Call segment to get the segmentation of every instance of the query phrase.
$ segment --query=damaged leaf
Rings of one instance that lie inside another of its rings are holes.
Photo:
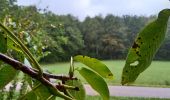
[[[151,63],[153,58],[160,46],[165,37],[165,33],[166,33],[168,19],[170,15],[170,9],[163,9],[159,14],[157,19],[149,24],[140,32],[139,33],[134,42],[128,53],[127,60],[126,58],[126,63],[123,69],[122,77],[122,81],[121,82],[123,85],[129,83],[131,83],[135,81],[139,75],[141,73],[148,68]]]

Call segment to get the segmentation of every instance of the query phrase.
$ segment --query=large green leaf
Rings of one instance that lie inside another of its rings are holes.
[[[122,82],[120,83],[124,84],[134,82],[139,75],[141,73],[147,68],[148,68],[151,63],[153,58],[155,54],[159,48],[163,40],[164,40],[167,26],[168,19],[170,15],[170,9],[165,9],[160,12],[158,16],[158,19],[152,22],[145,27],[138,35],[135,40],[135,41],[130,49],[127,57],[125,66],[123,70],[122,77]]]
[[[109,100],[109,96],[110,98],[109,94],[109,90],[107,84],[103,78],[101,76],[94,72],[86,68],[82,67],[82,68],[78,70],[79,72],[86,80],[91,86],[94,90],[95,90],[102,96],[103,100]]]
[[[77,100],[85,100],[86,95],[84,87],[81,81],[79,80],[70,80],[66,81],[66,84],[70,86],[74,86],[79,88],[79,91],[72,90],[68,90],[68,93],[69,91],[71,95]]]
[[[3,65],[2,67],[1,65],[0,72],[0,89],[4,88],[8,83],[14,79],[17,74],[18,71],[14,69],[14,68],[9,65]]]
[[[113,75],[109,69],[108,70],[107,66],[98,60],[94,58],[91,58],[86,56],[78,55],[79,56],[75,56],[74,59],[76,61],[80,62],[84,64],[95,71],[103,77],[106,78],[113,79]]]

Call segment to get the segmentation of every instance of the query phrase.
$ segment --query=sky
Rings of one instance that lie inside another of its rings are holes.
[[[35,5],[39,8],[46,8],[48,5],[48,9],[56,14],[61,15],[71,14],[76,17],[80,19],[81,20],[85,20],[83,19],[87,16],[94,17],[95,15],[99,15],[106,16],[107,14],[111,14],[119,16],[124,15],[142,15],[146,16],[153,15],[157,14],[159,11],[165,8],[170,8],[170,1],[168,0],[16,0],[18,1],[18,5],[24,5],[26,6],[31,5]]]

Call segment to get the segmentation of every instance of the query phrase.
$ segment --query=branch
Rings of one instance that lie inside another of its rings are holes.
[[[43,76],[49,78],[56,79],[64,81],[71,80],[77,80],[77,78],[75,77],[71,77],[64,75],[57,75],[51,74],[44,72],[43,71]],[[36,69],[32,68],[31,68],[33,71],[38,72]]]
[[[79,91],[79,88],[78,87],[70,86],[62,84],[63,85],[60,84],[55,86],[57,87],[56,88],[60,90],[61,91],[68,89],[71,90]]]
[[[29,66],[25,65],[20,62],[9,57],[1,53],[0,54],[0,60],[1,60],[6,63],[10,65],[17,70],[19,70],[26,74],[27,74],[31,77],[39,81],[44,85],[47,86],[47,87],[49,91],[50,92],[54,95],[56,95],[63,98],[67,100],[71,100],[73,99],[68,96],[61,93],[63,92],[61,92],[51,83],[43,77],[39,77],[39,74],[35,71],[31,69],[30,68]]]

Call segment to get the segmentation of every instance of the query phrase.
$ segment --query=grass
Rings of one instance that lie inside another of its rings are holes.
[[[135,82],[134,85],[145,86],[160,86],[162,87],[170,85],[170,74],[169,76],[170,70],[170,62],[166,61],[153,61],[150,67],[139,76]],[[110,60],[111,61],[103,61],[103,63],[107,65],[110,70],[111,70],[115,77],[115,80],[106,80],[109,85],[120,85],[121,77],[122,70],[125,63],[125,61],[118,60],[114,61]],[[67,74],[69,70],[69,63],[67,62],[62,62],[64,63],[47,64],[43,64],[42,67],[43,65],[45,70],[46,69],[53,73],[57,74],[61,74],[63,73]],[[79,63],[75,63],[76,68],[77,67],[81,67],[84,66],[83,64]],[[77,73],[75,74],[85,83],[86,83],[84,79]]]
[[[135,97],[111,97],[110,100],[168,100],[170,99],[158,98],[149,98]],[[88,96],[87,95],[86,100],[101,100],[103,99],[99,96]],[[56,98],[56,100],[62,100],[64,99]]]

